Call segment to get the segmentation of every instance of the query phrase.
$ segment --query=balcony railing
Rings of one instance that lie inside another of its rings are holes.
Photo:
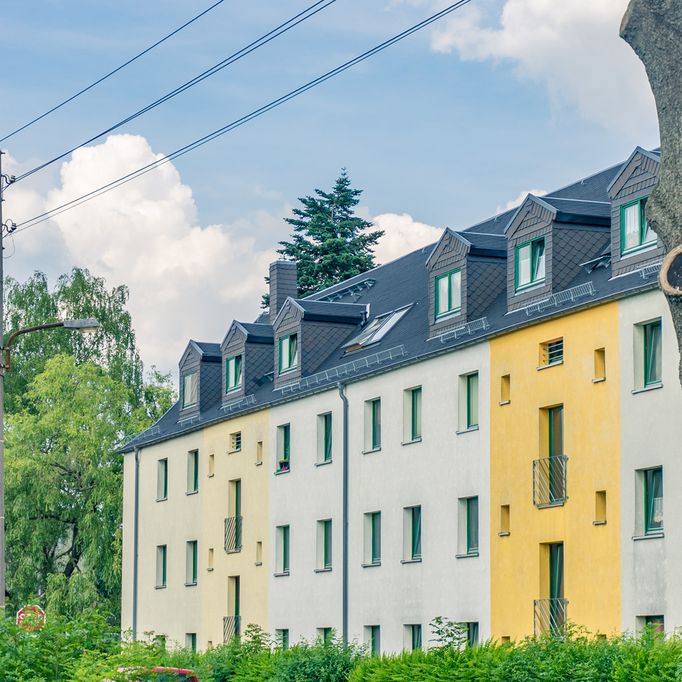
[[[545,507],[563,505],[567,499],[567,465],[568,457],[564,455],[557,455],[533,461],[533,502],[536,507]]]
[[[539,635],[547,633],[552,634],[556,634],[560,632],[566,624],[567,620],[567,611],[568,601],[562,597],[534,600],[534,631],[535,635]]]
[[[232,638],[240,636],[241,617],[238,615],[234,615],[230,616],[223,617],[223,631],[224,643],[229,642]]]
[[[230,553],[240,552],[242,547],[242,516],[225,517],[224,532],[224,544],[225,552]]]

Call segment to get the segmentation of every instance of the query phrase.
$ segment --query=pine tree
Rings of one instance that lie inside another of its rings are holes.
[[[375,267],[373,248],[384,232],[380,230],[370,231],[374,224],[355,215],[354,211],[363,190],[353,189],[345,167],[330,193],[315,188],[315,195],[298,198],[303,208],[293,208],[293,216],[284,220],[293,227],[292,240],[280,242],[279,254],[298,263],[298,296],[305,296]]]

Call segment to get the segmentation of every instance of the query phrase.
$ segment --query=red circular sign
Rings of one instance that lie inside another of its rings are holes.
[[[38,630],[44,627],[46,620],[45,612],[39,605],[26,605],[17,612],[16,617],[16,624],[21,627],[27,630],[32,631]]]

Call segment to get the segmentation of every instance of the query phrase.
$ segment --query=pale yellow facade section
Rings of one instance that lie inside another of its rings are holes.
[[[620,628],[620,460],[619,421],[620,409],[618,313],[617,303],[610,303],[525,328],[491,340],[491,595],[492,637],[515,640],[534,633],[534,600],[549,598],[549,543],[564,543],[564,591],[568,620],[594,633],[617,633]],[[542,509],[533,504],[533,461],[548,456],[548,408],[562,405],[563,409],[564,453],[567,457],[565,504]],[[563,338],[563,363],[541,369],[543,343]],[[606,493],[606,517],[601,519],[603,498],[597,493]],[[605,381],[601,376],[601,358],[605,358]]]

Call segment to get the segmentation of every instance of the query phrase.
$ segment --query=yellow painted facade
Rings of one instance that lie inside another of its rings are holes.
[[[491,637],[518,639],[534,633],[534,600],[549,598],[549,543],[563,543],[564,585],[568,621],[586,627],[590,632],[611,634],[620,631],[620,538],[619,403],[618,303],[613,302],[516,331],[491,340]],[[548,408],[563,405],[563,449],[567,459],[566,500],[563,505],[539,508],[533,504],[533,460],[549,456]],[[564,363],[538,370],[543,361],[543,343],[563,338]],[[606,381],[593,381],[601,374],[599,349],[604,349]],[[606,493],[606,523],[597,523],[602,515],[603,496],[596,493]]]
[[[203,455],[206,459],[204,471],[206,476],[202,493],[202,524],[204,528],[204,556],[200,562],[205,568],[205,574],[200,578],[203,621],[202,631],[206,633],[206,640],[198,643],[201,649],[223,643],[223,617],[235,614],[235,576],[239,577],[239,610],[242,633],[249,624],[256,624],[267,630],[268,624],[268,501],[268,410],[262,410],[208,427],[203,432]],[[226,518],[235,516],[236,494],[235,481],[241,482],[240,500],[242,521],[240,551],[226,553],[224,531]],[[235,439],[237,433],[241,434],[241,448],[236,450]]]

